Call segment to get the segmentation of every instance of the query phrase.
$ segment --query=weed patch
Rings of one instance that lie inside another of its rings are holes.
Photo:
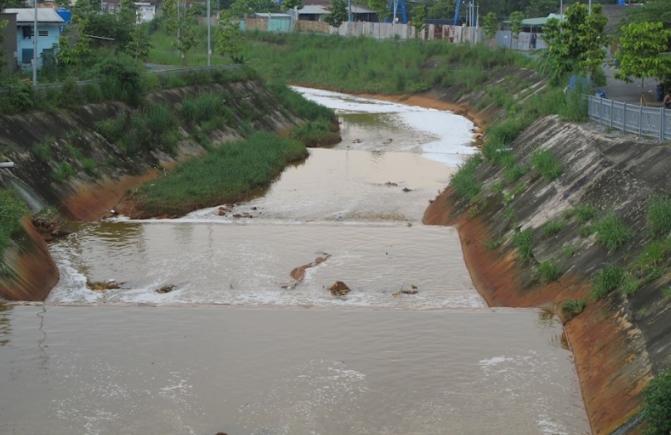
[[[625,275],[624,269],[616,265],[610,265],[596,273],[595,277],[593,279],[593,291],[592,293],[595,299],[598,300],[604,297],[621,285],[624,279]]]
[[[568,299],[562,303],[561,307],[562,313],[564,317],[567,321],[580,314],[583,312],[586,305],[585,299]]]
[[[474,200],[481,191],[482,183],[478,181],[475,175],[475,171],[482,162],[482,158],[479,154],[475,154],[468,159],[451,178],[450,184],[453,186],[454,192],[459,198],[470,202]]]
[[[532,229],[527,229],[527,230],[516,233],[513,238],[513,244],[517,249],[518,253],[522,259],[531,259],[533,256],[533,233]]]
[[[566,225],[566,221],[562,220],[556,220],[554,221],[548,222],[541,227],[541,233],[543,238],[548,238],[553,236],[560,232]]]
[[[661,197],[657,196],[652,198],[649,202],[647,208],[647,225],[649,231],[653,237],[660,237],[668,235],[671,231],[671,199],[667,197]]]
[[[597,234],[597,241],[607,247],[609,251],[613,251],[631,239],[631,233],[622,220],[615,213],[611,211],[599,221],[593,225],[594,229]]]
[[[542,283],[546,284],[557,280],[561,274],[561,271],[558,265],[553,260],[549,260],[541,263],[537,266],[537,272],[540,279]]]
[[[533,169],[547,181],[551,181],[560,176],[563,172],[563,168],[553,152],[547,149],[540,150],[536,150],[532,155],[531,161]]]

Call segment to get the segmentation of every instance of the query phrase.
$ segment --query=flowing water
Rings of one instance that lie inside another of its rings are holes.
[[[454,228],[422,226],[421,217],[430,200],[442,189],[463,157],[475,151],[470,142],[472,124],[464,118],[444,112],[301,88],[306,96],[338,110],[344,142],[330,149],[313,149],[305,162],[287,169],[266,192],[222,215],[218,207],[200,210],[181,219],[134,222],[121,220],[84,224],[79,232],[49,246],[62,274],[45,306],[0,308],[0,433],[102,434],[214,434],[222,430],[230,435],[453,434],[589,434],[589,430],[572,361],[557,320],[540,310],[489,309],[472,285]],[[117,280],[122,288],[97,292],[86,288],[86,281]],[[352,291],[344,297],[335,297],[325,288],[337,280],[345,281]],[[168,284],[176,287],[169,293],[155,292]],[[297,277],[294,268],[310,265]]]

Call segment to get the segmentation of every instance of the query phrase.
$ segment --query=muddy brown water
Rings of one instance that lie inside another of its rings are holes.
[[[49,246],[62,274],[45,306],[10,306],[0,312],[0,433],[103,434],[288,434],[589,434],[589,430],[570,352],[566,348],[558,319],[539,310],[489,309],[471,284],[455,229],[421,225],[422,212],[472,148],[469,120],[447,113],[314,90],[300,90],[315,100],[339,110],[343,142],[332,149],[314,149],[305,163],[287,169],[268,191],[220,216],[219,207],[200,210],[181,219],[138,222],[120,220],[87,224],[74,234]],[[122,281],[121,289],[96,292],[86,289],[86,279]],[[327,256],[327,260],[306,270],[304,281],[291,283],[290,270]],[[333,297],[325,288],[337,280],[345,281],[352,291],[344,297]],[[165,295],[155,291],[169,284],[177,287]],[[416,287],[418,294],[400,293]]]

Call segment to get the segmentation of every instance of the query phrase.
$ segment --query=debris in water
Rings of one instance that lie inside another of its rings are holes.
[[[174,285],[166,285],[156,290],[156,293],[163,294],[168,293],[174,290],[177,287]]]
[[[358,139],[353,140],[352,143],[354,143],[359,144],[357,143],[362,143],[362,140],[357,138]]]
[[[307,269],[317,266],[322,263],[329,259],[331,255],[322,251],[322,257],[317,257],[314,262],[295,268],[290,272],[290,276],[293,278],[293,282],[289,283],[285,283],[281,284],[281,288],[286,289],[295,289],[298,284],[305,278],[305,274]]]
[[[418,290],[401,290],[401,293],[404,294],[413,295],[418,293]]]
[[[403,188],[403,192],[410,192],[413,190],[411,189],[410,189],[406,187],[407,188]]]
[[[391,138],[390,137],[387,141],[383,142],[383,145],[388,145],[392,143],[393,139]]]
[[[337,281],[331,285],[328,289],[334,296],[344,296],[350,292],[350,288],[343,282],[341,281]]]
[[[87,280],[87,286],[90,290],[97,291],[102,291],[112,289],[119,289],[122,283],[117,283],[115,279],[111,279],[107,281],[91,281]]]
[[[385,186],[394,187],[395,187],[399,185],[396,183],[391,182],[387,182],[386,181]]]

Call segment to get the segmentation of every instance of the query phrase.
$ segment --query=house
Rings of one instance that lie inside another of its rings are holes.
[[[156,0],[148,0],[144,2],[134,2],[137,8],[137,11],[140,16],[139,22],[147,22],[151,21],[155,18],[156,14]],[[102,4],[102,9],[104,13],[119,13],[121,9],[120,0],[103,0],[101,4]]]
[[[63,19],[57,12],[52,9],[44,8],[37,8],[37,29],[38,33],[37,40],[37,69],[41,68],[45,58],[53,57],[58,46],[61,28],[65,23]],[[35,9],[15,9],[7,8],[4,13],[10,14],[16,13],[16,20],[17,62],[22,69],[28,69],[32,68],[32,62],[34,51],[34,29]]]

